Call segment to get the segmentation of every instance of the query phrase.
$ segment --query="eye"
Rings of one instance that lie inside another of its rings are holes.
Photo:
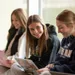
[[[19,20],[14,20],[17,21]]]
[[[63,29],[63,27],[58,27],[59,29]]]
[[[28,29],[31,31],[34,31],[34,29],[32,28]]]
[[[63,29],[63,27],[60,27],[60,29]]]
[[[40,29],[40,26],[37,26],[36,29]]]
[[[13,22],[18,22],[18,20],[11,20],[12,22],[15,21]]]

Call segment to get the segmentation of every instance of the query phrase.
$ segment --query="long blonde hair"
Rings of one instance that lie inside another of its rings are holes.
[[[23,10],[25,9],[20,8],[16,8],[18,9],[13,10],[11,14],[11,24],[10,28],[13,28],[14,26],[12,23],[12,15],[14,14],[16,17],[20,22],[22,26],[20,27],[23,27],[24,30],[26,30],[27,19],[27,15],[25,11]],[[9,32],[7,37],[8,39],[9,36]]]
[[[15,9],[11,14],[11,27],[13,27],[12,20],[12,15],[14,14],[16,17],[20,22],[23,28],[24,27],[26,30],[27,19],[27,15],[24,10],[25,9],[19,8]]]
[[[26,55],[28,58],[29,52],[30,49],[30,53],[33,54],[34,54],[34,42],[35,42],[33,37],[30,32],[28,26],[32,23],[36,23],[36,22],[41,24],[43,27],[43,31],[44,31],[40,39],[38,39],[38,51],[39,49],[38,53],[41,57],[42,51],[43,53],[43,48],[48,46],[46,46],[47,44],[46,45],[47,35],[47,29],[45,24],[44,26],[42,19],[37,15],[31,15],[28,19],[27,24],[27,28],[26,41]]]

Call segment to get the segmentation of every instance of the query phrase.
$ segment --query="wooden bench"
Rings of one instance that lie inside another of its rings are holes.
[[[75,74],[66,73],[58,72],[51,71],[51,75],[75,75]]]

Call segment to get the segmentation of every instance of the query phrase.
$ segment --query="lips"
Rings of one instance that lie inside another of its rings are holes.
[[[40,38],[40,35],[33,35],[37,38]]]

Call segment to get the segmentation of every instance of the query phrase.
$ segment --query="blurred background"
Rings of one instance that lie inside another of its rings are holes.
[[[75,0],[0,0],[0,50],[4,50],[7,42],[7,38],[8,30],[11,24],[10,18],[12,17],[10,16],[13,10],[17,8],[21,8],[25,9],[26,13],[27,11],[27,16],[29,16],[33,14],[37,14],[41,16],[45,23],[49,23],[55,26],[56,26],[56,17],[62,10],[67,9],[71,10],[75,12]],[[58,38],[61,40],[62,39],[62,35],[60,35],[58,32]],[[57,33],[58,31],[58,30],[56,27]]]

